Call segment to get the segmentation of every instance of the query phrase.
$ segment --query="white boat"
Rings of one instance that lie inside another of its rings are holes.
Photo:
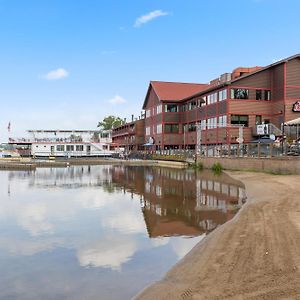
[[[60,157],[64,157],[68,158],[75,157],[109,157],[117,152],[112,143],[111,135],[110,131],[77,130],[76,130],[27,130],[31,137],[27,139],[23,138],[9,138],[9,144],[13,144],[19,151],[21,155],[26,153],[33,157],[39,158]]]

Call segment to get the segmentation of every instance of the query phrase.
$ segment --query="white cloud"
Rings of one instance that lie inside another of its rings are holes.
[[[150,239],[150,241],[154,248],[155,247],[159,247],[167,245],[170,241],[170,238],[168,237],[160,237],[158,238],[154,238]]]
[[[110,103],[115,105],[118,104],[122,104],[127,102],[124,98],[118,95],[115,96],[111,99],[109,101]]]
[[[69,72],[63,68],[59,68],[55,70],[53,70],[44,75],[43,78],[47,80],[58,80],[66,78],[69,76]]]
[[[113,270],[121,271],[121,265],[131,260],[134,254],[137,250],[137,245],[135,240],[131,240],[128,236],[118,236],[114,235],[116,236],[107,237],[95,243],[94,244],[78,250],[77,255],[79,262],[81,266],[102,267],[110,268]]]
[[[197,244],[207,235],[205,234],[200,235],[200,236],[192,238],[173,238],[170,243],[171,243],[171,246],[179,259],[181,259]]]
[[[159,17],[166,16],[170,14],[161,10],[156,10],[154,11],[153,11],[136,19],[134,26],[135,27],[140,27],[142,25]]]

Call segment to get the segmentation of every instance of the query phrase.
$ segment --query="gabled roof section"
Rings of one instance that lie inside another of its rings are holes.
[[[180,101],[185,98],[200,92],[208,88],[209,86],[210,85],[206,84],[186,83],[174,82],[152,81],[150,81],[149,87],[147,93],[143,106],[143,110],[145,108],[149,93],[152,87],[160,101]]]
[[[181,100],[189,100],[195,97],[203,95],[208,92],[216,90],[229,85],[236,82],[240,80],[254,75],[258,73],[266,70],[275,66],[285,63],[294,59],[300,59],[300,53],[295,55],[294,55],[278,61],[264,67],[254,67],[258,69],[250,73],[243,75],[232,80],[227,82],[225,82],[219,85],[213,86],[208,86],[207,89],[203,89],[202,91],[197,92],[193,95],[188,96]]]
[[[241,79],[251,76],[260,72],[265,71],[265,70],[278,65],[289,61],[298,58],[300,58],[300,54],[296,54],[296,55],[291,56],[284,59],[278,61],[269,65],[268,65],[248,74],[246,74],[231,81],[231,83],[235,82]]]

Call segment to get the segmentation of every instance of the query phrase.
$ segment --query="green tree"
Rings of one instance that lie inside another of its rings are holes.
[[[110,116],[105,117],[102,121],[98,123],[97,127],[101,128],[103,130],[109,130],[116,127],[121,125],[123,124],[123,120],[119,117],[114,116],[110,115]]]

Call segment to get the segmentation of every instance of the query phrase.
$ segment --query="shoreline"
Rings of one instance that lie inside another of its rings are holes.
[[[216,229],[197,245],[165,275],[163,279],[147,287],[137,295],[134,299],[148,300],[153,299],[289,299],[300,299],[300,203],[298,186],[300,179],[300,175],[291,175],[287,176],[258,173],[240,172],[226,172],[235,179],[242,181],[246,185],[247,202],[233,219]]]
[[[15,159],[13,160],[5,159],[0,160],[0,170],[34,170],[37,168],[41,168],[54,167],[63,168],[75,165],[101,165],[105,164],[120,165],[149,166],[157,166],[174,168],[178,168],[182,169],[188,167],[188,163],[172,161],[154,160],[126,160],[116,159],[94,158],[88,158],[90,159],[83,158],[78,159],[66,159],[50,160],[28,159]]]

